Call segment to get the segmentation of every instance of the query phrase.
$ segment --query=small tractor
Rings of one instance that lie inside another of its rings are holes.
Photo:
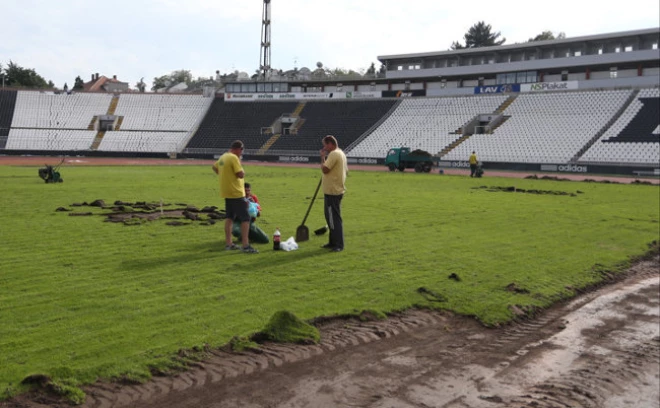
[[[391,172],[398,170],[403,173],[406,168],[414,168],[415,172],[421,173],[422,172],[429,173],[434,165],[438,162],[439,158],[434,156],[427,152],[419,149],[412,151],[407,147],[401,147],[399,148],[391,148],[388,152],[387,156],[385,160],[385,164]]]

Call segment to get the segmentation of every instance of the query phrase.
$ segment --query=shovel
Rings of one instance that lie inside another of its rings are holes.
[[[322,183],[322,179],[320,179],[313,197],[310,203],[309,207],[301,225],[297,228],[296,233],[296,242],[303,242],[309,240],[309,231],[308,227],[304,225],[310,212],[317,195],[320,187]]]

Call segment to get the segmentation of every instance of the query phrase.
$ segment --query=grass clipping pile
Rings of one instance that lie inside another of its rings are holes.
[[[272,316],[262,332],[256,334],[252,339],[258,342],[270,341],[280,343],[314,344],[320,342],[320,334],[318,329],[302,320],[289,311],[278,311]]]
[[[75,211],[70,208],[60,207],[55,210],[61,212],[68,212],[70,216],[87,216],[100,215],[106,217],[105,222],[120,223],[131,226],[161,219],[169,221],[165,225],[176,226],[189,225],[197,221],[200,225],[214,225],[217,220],[223,220],[227,217],[224,211],[215,206],[206,206],[200,209],[195,206],[182,203],[173,204],[177,208],[169,208],[173,206],[169,203],[129,202],[115,201],[113,205],[107,205],[104,200],[99,199],[91,202],[74,203],[69,207],[93,207],[103,209],[101,213],[90,211]]]

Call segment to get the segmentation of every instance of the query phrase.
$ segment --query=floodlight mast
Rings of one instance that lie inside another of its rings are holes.
[[[261,33],[260,65],[259,68],[260,72],[263,76],[264,82],[271,68],[271,51],[270,47],[271,43],[271,0],[263,0],[262,26]]]

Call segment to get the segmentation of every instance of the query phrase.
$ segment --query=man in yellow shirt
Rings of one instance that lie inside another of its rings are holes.
[[[343,151],[339,149],[337,141],[334,136],[329,135],[324,137],[322,141],[323,147],[320,152],[321,158],[322,178],[322,182],[324,197],[324,210],[326,221],[330,231],[329,236],[329,243],[323,246],[335,252],[341,252],[344,248],[343,224],[341,216],[341,203],[345,190],[345,182],[348,171],[346,157]]]
[[[478,161],[475,151],[473,151],[469,158],[470,172],[470,177],[474,177],[477,169]]]
[[[231,144],[230,150],[222,155],[212,167],[214,172],[219,176],[220,192],[221,198],[224,198],[226,215],[225,224],[225,230],[226,250],[236,250],[240,249],[246,253],[258,253],[257,250],[249,245],[249,232],[250,216],[248,210],[248,202],[245,194],[244,179],[245,173],[241,165],[240,157],[244,149],[243,141],[237,140]],[[234,220],[240,221],[241,225],[241,232],[242,248],[232,242],[232,228]]]

